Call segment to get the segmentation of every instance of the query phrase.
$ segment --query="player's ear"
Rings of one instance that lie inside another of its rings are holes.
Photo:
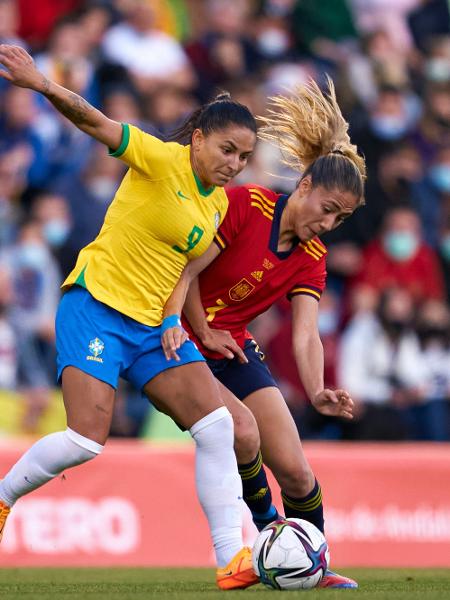
[[[191,139],[191,144],[193,149],[198,149],[201,145],[205,137],[201,129],[197,128],[193,131]]]
[[[301,195],[305,195],[309,193],[311,191],[312,187],[312,180],[310,175],[308,175],[302,179],[299,183],[298,188],[301,194]]]

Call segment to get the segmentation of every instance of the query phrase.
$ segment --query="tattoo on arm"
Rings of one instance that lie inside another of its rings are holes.
[[[80,96],[68,90],[64,90],[63,93],[57,91],[55,92],[50,91],[50,81],[44,77],[43,82],[43,88],[42,92],[55,107],[57,110],[71,121],[77,126],[88,125],[92,124],[92,113],[96,111],[96,109]]]
[[[50,87],[50,81],[44,75],[43,77],[43,82],[42,80],[43,86],[42,94],[44,95],[47,95],[49,91]]]

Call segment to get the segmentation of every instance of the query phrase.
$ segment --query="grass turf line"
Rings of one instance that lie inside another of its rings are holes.
[[[209,600],[222,598],[228,600],[243,599],[245,593],[249,600],[262,600],[303,598],[309,600],[342,598],[354,595],[359,600],[450,600],[450,571],[443,569],[345,569],[344,573],[355,578],[360,584],[359,590],[317,590],[290,592],[280,598],[279,592],[270,590],[261,585],[238,591],[222,592],[215,587],[213,569],[127,569],[121,568],[99,569],[22,569],[0,569],[0,600],[116,600],[147,600],[152,597],[161,600]]]

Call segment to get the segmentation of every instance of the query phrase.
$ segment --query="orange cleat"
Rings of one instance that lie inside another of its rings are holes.
[[[242,589],[259,583],[259,579],[253,569],[251,551],[250,547],[243,547],[231,560],[227,566],[217,569],[216,576],[216,581],[219,588],[223,590],[238,589]]]
[[[11,509],[5,504],[1,501],[0,502],[0,543],[2,538],[6,521]]]

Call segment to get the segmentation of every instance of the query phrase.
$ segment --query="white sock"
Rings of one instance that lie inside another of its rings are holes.
[[[203,418],[191,427],[190,432],[196,443],[196,485],[198,497],[209,524],[212,539],[216,555],[216,560],[219,567],[225,566],[238,551],[243,547],[242,530],[242,483],[238,472],[236,459],[233,446],[234,442],[234,433],[232,417],[226,407],[220,407]]]
[[[67,428],[67,431],[53,433],[44,437],[34,444],[15,464],[0,483],[0,499],[9,506],[13,505],[17,499],[41,486],[58,475],[66,469],[86,462],[101,453],[103,446]]]

